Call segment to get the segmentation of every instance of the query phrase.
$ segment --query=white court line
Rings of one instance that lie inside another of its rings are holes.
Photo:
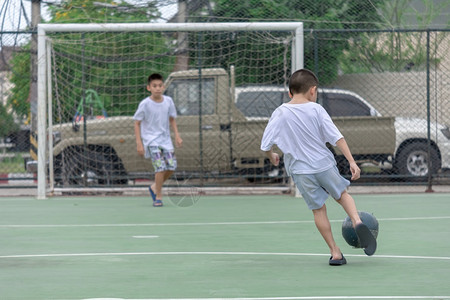
[[[60,224],[26,225],[0,225],[0,229],[2,227],[9,228],[7,227],[16,228],[25,228],[29,227],[31,228],[35,227],[37,228],[44,227],[42,228],[51,227],[121,227],[160,226],[201,226],[224,225],[250,225],[273,224],[288,224],[307,223],[311,223],[315,221],[309,220],[307,221],[266,221],[244,222],[217,222],[195,223],[152,223],[130,224]]]
[[[160,236],[154,235],[147,235],[145,236],[133,236],[133,238],[142,239],[157,238]]]
[[[19,258],[42,258],[65,257],[87,257],[110,256],[125,256],[160,255],[164,256],[169,255],[228,255],[269,256],[329,256],[329,254],[307,253],[288,253],[266,252],[203,252],[201,251],[197,252],[131,252],[93,253],[78,253],[44,254],[7,255],[1,255],[0,259]],[[381,258],[404,259],[450,260],[450,257],[422,256],[409,256],[387,255],[375,255],[370,258]],[[365,255],[351,255],[345,255],[351,257],[368,257]]]
[[[322,300],[331,299],[329,300],[338,299],[400,299],[450,299],[450,296],[312,296],[308,297],[267,297],[245,298],[159,298],[139,299],[117,298],[96,298],[82,299],[85,300]]]
[[[313,223],[313,220],[305,220],[303,221],[265,221],[243,222],[215,222],[193,223],[153,223],[131,224],[41,224],[43,225],[35,224],[20,224],[4,225],[0,225],[0,228],[55,228],[62,227],[60,228],[69,227],[129,227],[170,226],[203,226],[226,225],[254,225],[287,224],[292,224]],[[438,216],[434,217],[421,217],[399,218],[377,218],[378,221],[403,221],[426,220],[435,220],[450,219],[450,216]],[[331,223],[339,223],[343,222],[343,220],[330,220]]]

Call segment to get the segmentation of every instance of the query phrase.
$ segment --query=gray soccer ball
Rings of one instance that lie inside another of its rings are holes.
[[[347,216],[344,220],[342,224],[342,235],[347,243],[351,246],[357,248],[361,248],[360,242],[352,223],[350,217]],[[363,211],[359,211],[358,213],[363,223],[367,226],[374,237],[376,239],[378,235],[379,229],[379,224],[377,220],[373,214]]]

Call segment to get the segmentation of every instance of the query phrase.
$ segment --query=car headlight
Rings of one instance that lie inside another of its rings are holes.
[[[447,125],[445,128],[441,129],[441,131],[446,138],[450,140],[450,129]]]

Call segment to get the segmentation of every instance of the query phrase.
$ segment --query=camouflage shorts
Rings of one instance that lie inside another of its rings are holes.
[[[170,170],[174,171],[177,167],[177,163],[175,155],[173,151],[168,151],[162,148],[155,146],[149,146],[149,151],[151,154],[151,158],[153,167],[155,171],[156,172],[160,172],[168,170]]]

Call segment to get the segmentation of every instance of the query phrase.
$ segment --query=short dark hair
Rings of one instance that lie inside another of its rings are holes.
[[[310,88],[314,86],[318,86],[319,82],[317,76],[311,71],[307,69],[302,69],[295,71],[291,76],[289,82],[289,90],[292,95],[297,94],[304,94],[309,91]]]
[[[160,74],[158,73],[155,73],[151,74],[148,78],[148,84],[152,83],[150,82],[154,80],[159,80],[164,81],[163,78],[164,77]]]

